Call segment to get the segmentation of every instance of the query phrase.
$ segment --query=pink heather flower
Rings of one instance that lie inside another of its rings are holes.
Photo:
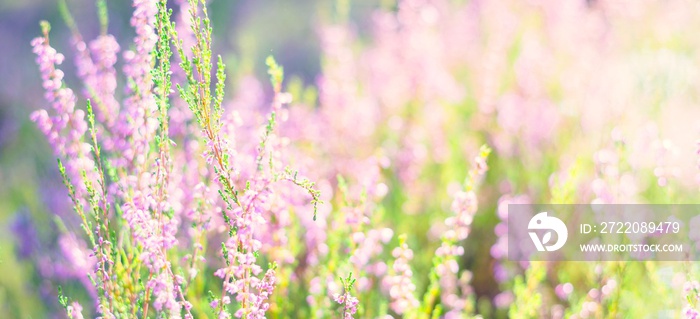
[[[85,189],[84,183],[77,182],[82,180],[82,171],[86,172],[88,179],[99,193],[99,187],[94,169],[95,165],[91,158],[90,152],[91,148],[89,144],[83,142],[83,138],[88,129],[84,111],[75,108],[76,98],[72,90],[63,86],[63,79],[64,73],[55,67],[64,61],[64,56],[49,45],[48,34],[44,36],[36,38],[32,41],[33,51],[37,56],[36,62],[39,66],[45,92],[45,98],[50,104],[55,115],[51,116],[44,108],[31,113],[31,118],[47,138],[49,143],[53,148],[54,154],[63,159],[71,159],[64,162],[68,176],[77,186],[76,193],[80,199]]]
[[[123,110],[120,114],[119,125],[116,129],[119,138],[115,143],[115,151],[119,152],[123,157],[115,163],[117,167],[129,167],[132,163],[137,166],[142,165],[147,161],[145,155],[149,153],[149,144],[158,126],[158,120],[156,115],[157,107],[152,91],[153,84],[150,73],[153,68],[153,58],[151,54],[157,41],[157,36],[154,29],[155,17],[157,10],[156,1],[148,0],[134,0],[134,12],[130,21],[136,32],[136,36],[134,40],[135,50],[124,52],[125,63],[123,71],[130,81],[127,93],[129,97],[124,101]]]
[[[451,293],[442,296],[444,305],[448,310],[444,315],[445,319],[452,318],[463,318],[464,313],[468,313],[470,311],[469,304],[469,297],[473,294],[473,290],[470,284],[472,277],[472,273],[468,271],[463,271],[457,281],[457,286],[460,288],[458,293],[456,289]]]
[[[700,317],[700,312],[690,306],[686,306],[683,310],[683,314],[685,319],[699,319]]]
[[[473,191],[466,192],[460,191],[454,196],[454,200],[452,204],[452,210],[455,214],[455,216],[448,218],[446,221],[447,226],[452,228],[456,233],[458,242],[468,237],[473,219],[473,217],[477,210],[478,206],[476,195]]]
[[[497,214],[500,220],[500,221],[493,230],[497,237],[496,243],[491,247],[490,252],[491,256],[498,261],[506,259],[508,255],[508,242],[509,236],[517,236],[517,238],[527,238],[527,233],[519,234],[511,234],[508,230],[508,204],[529,204],[531,201],[527,195],[520,195],[514,196],[506,194],[500,197],[498,201]],[[503,282],[510,278],[510,272],[499,262],[494,267],[494,271],[495,277],[499,282]]]
[[[498,308],[505,308],[512,304],[514,297],[513,293],[509,291],[504,292],[500,293],[499,294],[495,296],[493,301],[494,305]]]
[[[82,313],[83,309],[81,305],[77,302],[72,302],[67,308],[68,314],[71,319],[82,319],[84,318]]]
[[[116,70],[114,67],[117,61],[117,54],[120,49],[119,45],[116,40],[112,35],[101,35],[87,45],[80,39],[76,39],[74,46],[77,52],[76,60],[77,74],[83,80],[85,87],[84,95],[92,101],[97,120],[104,125],[108,132],[112,131],[118,117],[120,105],[114,96],[117,88],[117,79]],[[113,145],[111,139],[106,136],[102,136],[103,147],[108,150],[112,150]]]
[[[152,189],[148,185],[154,183],[149,180],[153,177],[147,173],[140,174],[141,181],[136,180],[134,176],[126,178],[123,182],[127,183],[138,184],[133,195],[127,202],[122,205],[123,216],[129,225],[132,231],[132,235],[136,243],[143,245],[143,250],[141,258],[152,272],[157,272],[167,265],[167,261],[161,250],[171,248],[178,242],[175,237],[176,229],[176,221],[173,219],[156,219],[151,216],[151,211],[158,211],[160,207],[157,203],[155,195],[151,193]]]
[[[61,236],[58,241],[58,242],[62,255],[66,260],[68,267],[65,268],[68,272],[63,275],[74,278],[79,278],[80,280],[93,297],[96,297],[96,291],[94,286],[87,275],[96,272],[96,261],[91,251],[86,246],[85,242],[75,237],[75,236],[66,234]]]
[[[393,237],[393,231],[389,228],[385,228],[380,230],[376,229],[372,229],[366,232],[368,233],[357,232],[352,234],[352,240],[357,244],[357,248],[354,250],[350,260],[358,269],[363,269],[365,265],[369,264],[371,258],[380,254],[383,250],[383,244],[385,244]]]
[[[264,319],[266,311],[269,309],[269,303],[267,302],[272,294],[276,283],[275,270],[273,269],[269,269],[263,278],[255,288],[258,290],[258,294],[253,296],[251,303],[251,307],[248,314],[246,318],[255,319]]]
[[[570,283],[563,283],[565,284],[560,284],[555,287],[555,293],[560,299],[564,300],[568,299],[571,294],[573,291],[573,285]]]
[[[477,175],[485,175],[488,169],[488,166],[485,158],[484,158],[480,156],[474,159],[475,163],[474,162],[474,166],[476,169]]]
[[[343,319],[352,319],[357,310],[357,305],[359,304],[359,300],[346,291],[344,294],[333,294],[333,300],[337,303],[344,306],[343,311]]]
[[[393,231],[387,227],[381,230],[375,229],[368,230],[366,234],[362,232],[356,232],[352,234],[352,239],[355,243],[356,247],[353,251],[349,259],[356,269],[362,269],[367,271],[372,270],[381,270],[382,262],[373,262],[372,260],[381,254],[384,246],[393,236]],[[372,288],[372,281],[368,280],[364,277],[359,277],[357,287],[358,291],[366,291]]]
[[[111,150],[120,156],[112,158],[114,166],[124,174],[110,191],[111,195],[123,198],[122,215],[129,226],[134,243],[143,247],[140,258],[153,277],[146,283],[153,293],[154,309],[169,313],[169,317],[179,318],[185,300],[178,301],[182,295],[177,278],[173,276],[170,263],[166,256],[166,251],[176,245],[179,219],[160,217],[173,207],[168,191],[174,187],[170,179],[171,158],[167,152],[155,153],[149,148],[158,127],[157,108],[153,91],[153,82],[151,76],[153,65],[152,53],[157,39],[154,28],[156,9],[156,1],[135,0],[131,24],[136,30],[133,51],[124,52],[125,64],[123,70],[128,79],[127,98],[113,128],[113,146]],[[90,44],[98,68],[109,68],[103,79],[111,83],[111,72],[117,48],[111,38],[106,37]],[[95,70],[95,76],[100,76],[99,72]]]
[[[413,273],[410,267],[410,262],[413,257],[413,252],[405,242],[393,250],[392,254],[396,259],[392,267],[393,275],[386,277],[385,284],[389,286],[389,293],[391,300],[390,306],[393,311],[400,315],[411,309],[417,308],[419,303],[415,296],[416,285],[412,282]]]
[[[692,280],[687,280],[684,284],[683,288],[686,298],[691,304],[686,305],[683,311],[683,313],[686,319],[696,319],[700,318],[700,313],[694,308],[693,303],[700,299],[698,292],[700,288],[700,282]]]
[[[289,206],[300,207],[306,206],[307,192],[292,183],[285,182],[275,183],[270,185],[271,193],[266,203],[264,203],[264,210],[268,212],[267,221],[256,228],[255,235],[263,244],[261,253],[266,254],[271,260],[282,266],[288,265],[294,262],[295,256],[289,244],[290,240],[288,232],[294,221],[294,210],[289,210]],[[309,215],[307,209],[300,209],[299,217],[303,218],[302,214]],[[310,226],[315,222],[311,220]],[[306,216],[312,219],[314,216]]]
[[[606,290],[614,289],[617,285],[616,281],[611,279],[607,281],[605,285],[601,289],[595,288],[590,289],[583,303],[580,311],[578,315],[582,318],[587,318],[594,314],[599,312],[601,308],[603,308],[606,300],[612,297],[610,294],[601,293]],[[603,269],[596,269],[596,272],[601,273]],[[606,289],[605,286],[609,287]]]
[[[448,228],[442,236],[440,247],[434,252],[440,263],[434,266],[439,279],[441,299],[447,314],[452,316],[465,308],[467,304],[467,298],[472,289],[469,285],[471,274],[464,271],[459,278],[459,265],[456,258],[464,254],[464,248],[458,244],[469,236],[471,224],[478,207],[476,195],[473,191],[474,186],[487,170],[485,160],[491,150],[483,146],[479,155],[470,169],[466,183],[468,187],[468,191],[460,191],[455,194],[451,208],[454,215],[446,219],[445,223]]]
[[[333,163],[317,162],[312,164],[317,174],[332,180],[338,175],[347,177],[374,171],[364,169],[365,165],[361,159],[369,157],[370,153],[356,154],[347,150],[360,150],[373,149],[375,132],[382,120],[381,106],[378,100],[368,95],[368,91],[357,85],[361,79],[362,62],[353,51],[352,43],[354,38],[352,31],[344,25],[323,26],[320,33],[321,48],[324,53],[323,75],[318,79],[319,95],[319,107],[317,112],[299,111],[305,108],[291,108],[289,112],[297,112],[296,120],[288,125],[297,139],[306,139],[319,147],[321,151],[334,159]],[[351,223],[364,222],[361,215],[354,215]],[[374,197],[375,191],[367,188],[368,195]],[[358,180],[364,179],[358,176]]]
[[[262,272],[262,268],[256,263],[255,253],[262,249],[262,244],[254,235],[255,229],[264,223],[263,208],[269,199],[270,191],[267,187],[270,183],[260,179],[247,191],[240,198],[241,206],[227,213],[233,225],[237,230],[233,236],[228,239],[226,243],[228,255],[223,257],[229,261],[229,266],[217,270],[214,275],[224,279],[223,288],[227,293],[235,296],[241,307],[234,315],[239,318],[244,315],[256,318],[263,318],[266,311],[269,306],[266,302],[273,290],[275,281],[275,270],[269,270],[261,281],[257,276]]]
[[[151,280],[148,284],[152,291],[154,298],[153,303],[156,310],[161,311],[167,311],[169,314],[169,318],[181,318],[181,305],[177,300],[177,293],[174,288],[176,284],[168,274],[162,271],[158,276]]]
[[[330,138],[344,138],[344,144],[325,143],[324,147],[328,147],[332,153],[340,155],[346,145],[359,145],[371,143],[369,139],[375,130],[380,120],[379,115],[379,109],[374,101],[360,94],[363,91],[358,88],[358,60],[352,50],[352,44],[353,34],[349,29],[343,26],[326,26],[320,33],[320,41],[325,58],[324,71],[318,82],[319,90],[319,100],[321,107],[320,112],[325,121],[320,123],[328,123],[328,129],[334,133]]]
[[[180,288],[172,281],[172,277],[166,272],[161,272],[147,283],[147,286],[150,287],[153,294],[153,305],[156,310],[169,313],[169,318],[181,318],[181,314],[182,304],[177,301],[179,292],[175,290]]]
[[[605,298],[611,295],[617,287],[617,283],[616,280],[612,279],[609,279],[606,283],[601,289],[601,292]]]

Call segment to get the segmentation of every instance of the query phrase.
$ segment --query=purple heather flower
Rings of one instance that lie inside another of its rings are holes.
[[[155,309],[159,311],[167,311],[169,314],[169,318],[180,318],[182,305],[177,300],[177,292],[175,288],[178,283],[174,283],[171,276],[165,272],[162,272],[149,281],[148,285],[151,289],[154,297],[153,304]]]
[[[683,314],[685,319],[700,319],[700,312],[697,311],[697,310],[690,306],[686,306],[683,310]]]
[[[114,164],[118,167],[129,167],[132,163],[137,166],[143,165],[147,160],[145,156],[149,150],[149,144],[154,135],[158,125],[156,101],[152,92],[153,84],[150,73],[153,68],[153,58],[151,53],[155,46],[157,40],[157,36],[154,29],[155,17],[157,10],[156,1],[148,0],[134,0],[134,12],[130,21],[132,26],[136,29],[136,36],[134,40],[135,49],[124,53],[125,62],[123,71],[130,81],[127,91],[128,97],[123,104],[123,110],[120,114],[119,124],[116,128],[118,137],[115,143],[115,150],[123,156]]]
[[[17,253],[21,259],[30,258],[39,246],[38,233],[35,225],[29,213],[25,208],[16,213],[10,225],[10,229],[16,241]]]
[[[454,200],[452,204],[452,210],[455,214],[455,216],[448,218],[446,221],[447,226],[451,228],[455,231],[457,240],[460,241],[467,238],[471,229],[471,224],[473,220],[473,217],[477,210],[478,206],[476,195],[473,191],[465,192],[461,191],[454,195]]]
[[[529,204],[531,199],[526,195],[519,195],[515,196],[509,195],[502,195],[498,202],[497,213],[500,220],[500,223],[496,225],[494,231],[497,236],[496,242],[490,249],[491,256],[498,261],[501,261],[507,258],[508,254],[508,242],[509,236],[518,236],[519,239],[523,236],[527,237],[527,234],[519,234],[509,233],[508,228],[508,204]],[[499,262],[494,267],[494,272],[497,280],[502,282],[510,278],[510,274],[507,268]]]
[[[66,234],[59,237],[58,244],[62,255],[66,262],[64,267],[56,267],[52,271],[59,273],[67,278],[78,278],[83,285],[93,298],[97,296],[96,289],[87,275],[95,273],[96,269],[96,260],[92,251],[88,250],[86,243],[72,234]]]
[[[77,302],[72,302],[67,308],[68,313],[70,318],[73,319],[82,319],[84,318],[82,313],[83,309],[81,305]]]
[[[257,239],[254,231],[266,222],[262,215],[271,192],[267,187],[270,181],[258,180],[240,198],[241,205],[227,212],[232,225],[238,230],[227,240],[226,244],[228,255],[223,257],[228,260],[229,266],[217,270],[214,274],[224,280],[223,287],[226,293],[233,295],[242,307],[234,315],[239,318],[244,315],[262,319],[269,306],[266,302],[272,292],[276,280],[274,270],[268,270],[262,280],[256,277],[262,272],[262,268],[256,264],[256,252],[260,251],[262,247],[261,241]]]
[[[686,298],[690,303],[684,308],[683,313],[686,319],[696,319],[700,318],[700,314],[694,307],[695,302],[700,299],[698,292],[700,288],[700,282],[693,280],[689,280],[684,283],[683,288]]]
[[[90,155],[91,146],[82,140],[88,128],[84,111],[75,108],[76,98],[71,89],[63,87],[63,79],[64,73],[55,67],[64,61],[64,56],[49,45],[48,34],[43,37],[35,38],[32,42],[33,50],[36,55],[45,91],[45,99],[50,103],[55,115],[51,116],[44,108],[31,113],[31,118],[47,138],[56,155],[63,159],[71,159],[64,162],[68,176],[77,186],[76,192],[79,199],[85,190],[84,184],[77,182],[82,180],[82,171],[86,172],[88,179],[94,186],[98,187],[94,165]]]
[[[468,237],[471,229],[471,224],[478,207],[478,200],[472,188],[486,171],[486,158],[490,150],[482,148],[480,154],[475,160],[469,172],[467,183],[470,188],[466,191],[459,191],[455,194],[451,208],[454,215],[446,219],[445,223],[448,228],[442,235],[440,247],[436,249],[435,254],[440,263],[434,266],[439,279],[441,300],[447,313],[451,316],[465,308],[467,303],[466,299],[472,290],[469,284],[472,274],[464,272],[459,276],[459,265],[456,258],[464,254],[464,248],[458,244]]]
[[[77,52],[76,60],[77,74],[82,80],[85,86],[85,90],[84,95],[94,103],[94,110],[98,121],[104,124],[105,128],[111,133],[118,117],[120,105],[114,96],[117,88],[117,78],[115,66],[120,48],[115,38],[111,35],[101,35],[87,45],[84,41],[79,38],[75,40],[74,46]],[[104,135],[102,139],[104,149],[112,150],[113,145],[111,139]]]
[[[263,278],[255,288],[258,290],[258,294],[253,296],[251,303],[251,307],[246,318],[255,319],[264,319],[266,311],[269,309],[269,303],[267,302],[272,294],[276,283],[275,270],[273,269],[269,269]]]
[[[357,305],[359,304],[359,300],[346,291],[344,294],[334,294],[333,299],[337,304],[343,305],[343,319],[352,319],[354,314],[357,312]]]

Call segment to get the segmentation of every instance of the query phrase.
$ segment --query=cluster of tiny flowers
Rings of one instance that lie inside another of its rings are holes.
[[[438,262],[435,266],[435,271],[439,279],[440,293],[442,302],[449,314],[464,308],[465,300],[471,290],[467,282],[460,287],[459,282],[459,270],[458,257],[464,255],[464,248],[458,244],[469,236],[474,215],[477,211],[478,201],[473,189],[478,180],[483,177],[487,170],[486,159],[490,152],[489,148],[483,147],[479,155],[474,159],[466,182],[467,190],[456,192],[451,207],[453,215],[444,221],[448,228],[441,239],[441,245],[437,249],[435,253]],[[462,295],[458,294],[461,289]],[[462,278],[471,278],[467,276]]]
[[[582,304],[579,312],[571,317],[575,319],[584,319],[598,316],[605,310],[604,303],[611,298],[613,293],[617,287],[617,281],[609,278],[601,288],[593,288],[589,290],[585,300]],[[596,269],[597,272],[602,272],[602,269]]]
[[[133,2],[134,12],[130,21],[136,32],[134,43],[135,50],[125,51],[124,56],[125,62],[123,70],[130,83],[127,92],[129,96],[124,102],[117,134],[119,138],[115,146],[116,151],[121,152],[123,158],[116,161],[115,166],[120,167],[128,167],[132,165],[144,165],[147,160],[146,155],[149,149],[149,143],[158,127],[157,106],[152,92],[153,84],[151,77],[151,72],[153,68],[153,58],[151,54],[155,46],[157,39],[154,27],[157,9],[155,0],[137,0]]]
[[[270,268],[258,285],[252,287],[258,290],[258,294],[251,296],[251,308],[247,317],[253,319],[264,319],[266,311],[268,310],[270,306],[268,302],[269,298],[273,292],[276,283],[275,270]]]
[[[700,313],[694,306],[700,299],[698,293],[700,290],[700,284],[696,281],[687,281],[684,285],[684,292],[687,300],[689,304],[683,308],[683,314],[686,319],[700,319]]]
[[[84,111],[75,108],[76,98],[72,90],[63,86],[63,80],[64,74],[62,70],[55,68],[64,61],[64,56],[49,45],[48,32],[48,27],[45,27],[44,36],[36,38],[32,41],[33,50],[37,57],[36,61],[39,66],[45,92],[45,98],[53,109],[54,115],[50,116],[44,108],[31,113],[31,118],[45,135],[55,154],[61,158],[70,158],[71,160],[65,164],[68,175],[72,180],[78,181],[82,180],[82,172],[86,172],[90,181],[95,182],[94,163],[90,156],[91,146],[83,141],[83,137],[88,129]],[[85,187],[80,185],[77,190],[79,196]]]
[[[516,240],[522,239],[522,234],[515,234],[515,232],[510,232],[508,227],[509,223],[508,205],[513,204],[528,204],[532,202],[527,195],[519,195],[515,196],[507,194],[499,197],[496,213],[500,221],[494,228],[494,233],[498,236],[495,244],[491,247],[490,252],[491,256],[497,261],[494,267],[494,276],[497,281],[503,282],[511,278],[511,273],[502,262],[506,260],[508,255],[508,244],[510,236],[517,236]]]
[[[477,201],[476,194],[472,191],[465,192],[460,190],[454,197],[451,209],[456,215],[451,217],[446,220],[446,225],[452,229],[455,233],[455,238],[458,242],[467,238],[471,229],[471,225],[474,215],[477,210]]]
[[[385,228],[380,230],[372,229],[365,233],[361,232],[356,232],[352,234],[352,239],[357,246],[350,257],[350,262],[358,269],[367,269],[378,268],[376,265],[372,265],[371,260],[382,253],[383,249],[383,245],[389,242],[393,236],[393,232],[390,228]],[[369,287],[360,280],[359,291],[367,290]],[[380,267],[378,275],[382,275],[385,267]]]
[[[85,90],[84,95],[91,99],[96,104],[95,113],[98,121],[103,125],[106,132],[98,132],[101,134],[102,145],[106,150],[111,151],[114,147],[114,143],[110,135],[114,132],[118,117],[120,105],[115,96],[117,88],[117,73],[115,67],[118,58],[117,55],[120,49],[119,45],[115,38],[111,35],[101,35],[87,44],[80,38],[76,36],[75,42],[74,46],[77,52],[76,57],[76,63],[77,74],[81,79],[85,86]]]
[[[237,231],[227,240],[226,245],[228,255],[224,257],[229,265],[216,271],[215,275],[224,280],[224,288],[227,293],[235,296],[241,307],[234,315],[239,318],[250,315],[252,311],[256,309],[256,301],[263,299],[253,289],[257,287],[267,287],[274,284],[274,271],[266,273],[268,282],[263,284],[257,276],[263,271],[261,267],[257,264],[255,254],[262,248],[262,242],[253,236],[255,228],[264,223],[261,206],[267,199],[269,191],[265,189],[255,191],[250,189],[240,198],[243,205],[229,212],[232,225]]]
[[[409,264],[413,258],[413,252],[404,241],[392,251],[392,255],[396,258],[392,267],[394,275],[386,277],[385,283],[389,287],[389,295],[391,299],[390,307],[395,312],[400,315],[404,313],[408,310],[417,308],[419,303],[415,295],[416,287],[412,280],[413,273]]]
[[[684,318],[689,319],[696,319],[700,318],[700,312],[690,306],[686,306],[685,308],[684,306],[683,312]]]
[[[76,302],[72,302],[71,305],[67,306],[67,311],[70,319],[82,319],[84,318],[82,313],[83,309],[81,305],[80,304]]]
[[[97,294],[95,287],[88,277],[84,274],[89,274],[95,269],[96,263],[92,257],[90,252],[83,241],[79,240],[72,234],[67,234],[60,237],[58,241],[58,244],[62,254],[65,258],[70,267],[66,267],[65,271],[62,275],[66,278],[78,278],[91,296],[95,297]],[[105,262],[104,260],[99,262]]]
[[[343,319],[350,319],[354,318],[353,316],[357,311],[357,307],[360,301],[356,297],[352,296],[347,290],[344,294],[333,294],[333,300],[337,303],[343,306]]]
[[[181,306],[177,299],[177,293],[174,287],[178,284],[166,273],[160,273],[151,281],[149,281],[148,286],[153,293],[154,297],[153,303],[155,308],[159,310],[167,309],[171,315],[171,317],[179,317]]]

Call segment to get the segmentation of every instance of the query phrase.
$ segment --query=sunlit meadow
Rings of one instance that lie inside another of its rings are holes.
[[[5,76],[0,115],[0,315],[4,318],[583,318],[700,318],[700,269],[694,261],[516,262],[508,260],[508,203],[602,204],[635,203],[698,203],[700,119],[700,3],[688,0],[590,0],[552,1],[536,0],[264,1],[136,0],[132,3],[100,0],[35,4],[56,9],[54,14],[20,16],[27,28],[3,23],[2,42],[12,33],[30,34],[34,40],[8,45],[3,71],[31,56],[34,63],[20,72],[35,75],[20,84]],[[13,13],[11,3],[0,8]],[[230,22],[245,15],[245,23]]]

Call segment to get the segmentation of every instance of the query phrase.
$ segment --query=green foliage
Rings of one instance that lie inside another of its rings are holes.
[[[516,277],[514,284],[513,291],[515,301],[509,310],[509,318],[522,319],[539,318],[542,310],[542,295],[540,291],[540,285],[546,274],[546,265],[542,262],[531,262],[530,267],[526,270],[525,275]]]
[[[268,72],[273,89],[277,92],[281,92],[281,86],[283,81],[284,75],[284,71],[282,67],[278,65],[273,56],[268,56],[265,62],[268,68]]]

